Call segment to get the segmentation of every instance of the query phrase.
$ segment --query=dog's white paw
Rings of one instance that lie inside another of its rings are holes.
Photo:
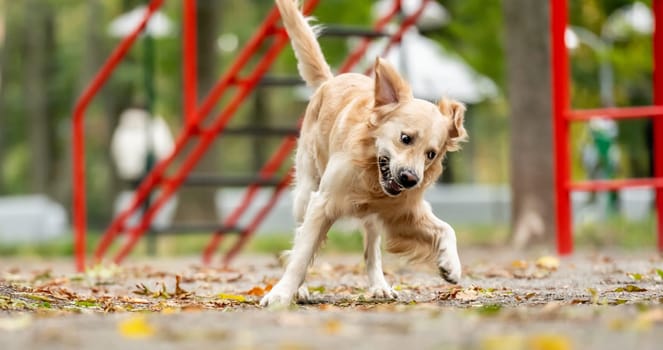
[[[308,288],[306,285],[303,285],[298,288],[298,290],[296,294],[296,300],[299,302],[307,303],[310,299],[310,296]]]
[[[438,267],[440,276],[448,282],[453,284],[457,284],[460,280],[461,276],[461,266],[460,261],[457,254],[453,254],[445,253],[440,258],[438,262]]]
[[[284,288],[279,288],[277,284],[268,294],[267,294],[260,300],[260,305],[264,307],[271,306],[287,306],[291,304],[293,300],[293,294]]]
[[[370,287],[369,292],[371,297],[377,299],[397,299],[398,297],[398,293],[390,287],[386,285],[384,286],[374,286]]]

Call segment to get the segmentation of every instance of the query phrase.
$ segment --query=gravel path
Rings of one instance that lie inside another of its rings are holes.
[[[465,276],[459,286],[445,284],[431,269],[394,258],[384,261],[387,279],[399,293],[399,300],[373,300],[366,295],[366,280],[359,255],[321,256],[309,272],[308,284],[312,297],[310,303],[298,305],[286,310],[263,309],[256,305],[260,297],[279,277],[281,270],[276,258],[268,256],[243,256],[229,269],[201,267],[196,258],[158,259],[147,261],[132,261],[121,267],[96,268],[83,275],[75,274],[69,261],[51,261],[0,259],[0,340],[3,349],[71,348],[82,349],[208,348],[235,349],[603,349],[663,349],[663,260],[652,251],[628,252],[577,252],[574,257],[560,260],[542,252],[518,253],[501,248],[461,249]]]

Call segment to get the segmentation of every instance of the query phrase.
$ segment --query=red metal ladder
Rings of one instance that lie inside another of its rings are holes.
[[[646,187],[655,188],[657,221],[658,250],[663,252],[663,0],[653,0],[653,11],[655,19],[653,38],[653,75],[654,105],[650,106],[615,108],[587,109],[582,110],[572,109],[570,102],[570,77],[568,53],[565,43],[565,32],[568,22],[568,0],[550,0],[551,20],[553,109],[555,188],[557,235],[557,250],[560,255],[569,255],[573,250],[571,199],[571,191],[599,191],[614,190],[629,187]],[[569,130],[571,122],[582,122],[598,116],[618,120],[638,118],[653,118],[654,150],[653,160],[654,178],[646,178],[611,180],[599,180],[576,182],[571,181],[569,137]]]

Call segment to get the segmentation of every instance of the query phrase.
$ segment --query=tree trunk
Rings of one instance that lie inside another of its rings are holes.
[[[54,46],[53,10],[50,3],[37,0],[26,0],[24,4],[25,8],[24,51],[23,94],[26,105],[26,119],[29,124],[28,133],[29,147],[31,156],[30,165],[30,191],[37,193],[46,193],[49,188],[49,182],[52,177],[52,158],[53,130],[52,119],[49,113],[49,95],[47,91],[52,73],[50,62],[51,51]]]
[[[217,70],[219,57],[216,53],[216,40],[219,33],[221,18],[221,9],[224,4],[220,1],[198,1],[196,6],[197,24],[197,84],[198,99],[202,100],[212,88],[218,77]],[[177,216],[179,220],[190,221],[199,221],[212,222],[217,221],[214,200],[215,191],[210,191],[210,188],[189,188],[181,189]],[[212,145],[196,167],[195,172],[208,173],[219,173],[217,152]],[[215,113],[210,113],[211,118]]]
[[[511,109],[511,169],[512,225],[511,240],[518,248],[534,243],[551,240],[554,236],[555,228],[554,214],[552,129],[551,102],[550,54],[549,31],[549,13],[548,2],[525,0],[503,0],[503,7],[506,41],[507,78],[508,98]]]
[[[8,145],[5,138],[6,118],[5,102],[6,96],[6,82],[9,66],[7,62],[8,52],[7,43],[8,45],[7,32],[8,27],[5,14],[8,12],[8,5],[5,3],[0,3],[0,84],[0,164],[6,164],[5,159],[6,149]],[[4,172],[0,170],[0,194],[4,194],[5,183]]]

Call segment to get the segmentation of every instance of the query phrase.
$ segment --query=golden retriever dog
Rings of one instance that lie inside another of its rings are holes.
[[[295,298],[305,299],[309,296],[303,284],[307,269],[333,223],[341,217],[353,217],[362,220],[365,237],[364,254],[370,290],[375,298],[396,298],[397,294],[386,281],[381,267],[380,236],[385,235],[387,251],[435,263],[442,277],[450,283],[457,283],[461,275],[461,266],[457,251],[455,232],[451,226],[434,215],[429,204],[424,199],[424,192],[442,174],[442,160],[447,152],[458,150],[461,142],[468,138],[463,123],[465,107],[459,102],[443,99],[436,105],[413,97],[410,87],[390,64],[379,58],[375,61],[374,78],[352,73],[334,76],[322,53],[313,29],[298,9],[297,0],[276,0],[298,62],[299,73],[308,85],[316,90],[306,110],[295,160],[294,214],[298,225],[283,277],[260,302],[262,306],[290,304]]]

